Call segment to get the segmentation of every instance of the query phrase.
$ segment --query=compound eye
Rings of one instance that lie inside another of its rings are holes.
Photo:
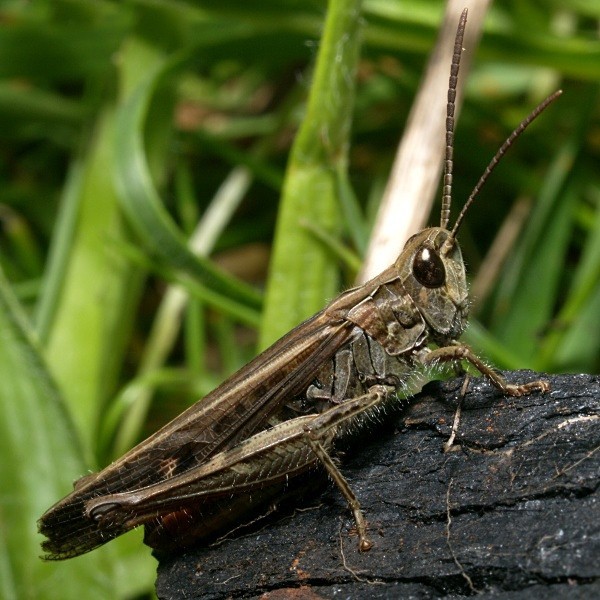
[[[413,274],[417,281],[426,287],[431,288],[436,288],[440,287],[445,283],[446,277],[445,267],[442,260],[435,250],[429,247],[422,247],[417,252],[413,261]]]

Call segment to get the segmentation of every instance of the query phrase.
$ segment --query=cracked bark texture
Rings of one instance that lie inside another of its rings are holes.
[[[197,548],[159,559],[157,594],[162,599],[272,598],[455,598],[469,596],[518,599],[563,598],[600,598],[600,377],[588,375],[543,376],[553,386],[548,394],[506,399],[484,379],[473,379],[462,405],[462,416],[453,448],[445,454],[441,449],[449,437],[462,379],[429,383],[401,414],[388,417],[385,424],[363,438],[344,459],[341,468],[364,508],[374,546],[367,554],[358,552],[352,517],[339,491],[330,485],[304,501],[294,500],[297,510],[284,507],[237,538],[228,539],[212,547]],[[530,372],[505,373],[509,381],[523,383],[542,376]]]

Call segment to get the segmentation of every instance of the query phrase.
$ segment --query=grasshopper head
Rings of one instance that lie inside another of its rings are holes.
[[[430,327],[435,338],[446,341],[458,338],[466,327],[468,310],[468,295],[464,262],[460,249],[455,240],[450,244],[450,231],[440,227],[432,227],[418,233],[409,239],[395,265],[399,272],[403,285]]]
[[[440,226],[426,229],[411,237],[407,242],[395,265],[405,288],[431,329],[432,336],[436,342],[445,344],[461,335],[467,325],[468,298],[465,268],[462,256],[456,237],[462,214],[452,230],[448,230],[451,201],[453,142],[456,86],[468,9],[464,9],[461,15],[456,36],[448,90],[446,129],[446,149]]]
[[[407,292],[413,300],[431,329],[434,341],[445,344],[458,338],[466,328],[468,309],[468,294],[464,264],[457,240],[458,231],[469,208],[498,162],[513,142],[544,109],[561,94],[560,89],[537,106],[527,118],[523,120],[507,139],[494,156],[465,203],[453,226],[449,230],[452,184],[454,121],[456,87],[468,9],[464,9],[460,19],[455,42],[448,92],[446,127],[446,153],[444,165],[443,187],[440,226],[426,229],[411,237],[407,242],[395,265]]]

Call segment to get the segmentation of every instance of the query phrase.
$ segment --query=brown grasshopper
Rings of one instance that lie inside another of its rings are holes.
[[[445,171],[440,226],[428,228],[410,238],[395,263],[366,284],[343,293],[320,312],[295,328],[204,398],[101,472],[80,478],[69,495],[49,509],[39,520],[39,531],[48,538],[41,544],[49,559],[64,559],[85,553],[139,525],[145,525],[145,542],[158,550],[183,546],[238,518],[250,501],[254,506],[280,492],[288,480],[318,465],[323,465],[348,502],[356,521],[360,550],[370,549],[366,524],[358,500],[331,457],[335,442],[397,400],[397,391],[405,389],[412,378],[429,366],[443,361],[468,361],[506,395],[517,396],[550,389],[544,380],[514,386],[481,361],[468,347],[457,341],[466,327],[469,302],[464,264],[456,237],[463,217],[489,175],[512,142],[560,92],[546,99],[515,129],[491,161],[452,227],[448,228],[451,199],[452,155],[456,85],[467,14],[464,10],[458,26],[448,92]]]

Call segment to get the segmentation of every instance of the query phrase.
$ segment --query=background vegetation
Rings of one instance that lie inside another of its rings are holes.
[[[322,38],[326,1],[265,0],[175,1],[4,0],[0,8],[0,590],[1,598],[132,598],[151,591],[155,565],[136,531],[87,556],[63,563],[42,563],[35,523],[42,512],[69,490],[74,479],[107,463],[205,393],[256,353],[258,338],[265,345],[352,283],[401,132],[444,9],[440,0],[364,0],[362,21],[340,21],[330,40]],[[458,128],[455,152],[455,200],[464,199],[502,139],[543,96],[561,86],[565,95],[519,140],[468,217],[460,237],[471,275],[476,276],[502,223],[522,224],[503,268],[484,267],[492,282],[475,281],[475,314],[466,339],[501,367],[597,372],[600,365],[600,115],[598,97],[600,74],[600,3],[596,0],[515,0],[492,5],[475,59]],[[343,56],[329,55],[355,77],[342,79],[335,112],[318,103],[328,88],[313,69],[317,50],[324,52],[345,27],[350,41]],[[338,201],[339,181],[351,185],[345,210]],[[278,213],[278,238],[271,271],[267,271]],[[264,319],[262,290],[268,290]]]

